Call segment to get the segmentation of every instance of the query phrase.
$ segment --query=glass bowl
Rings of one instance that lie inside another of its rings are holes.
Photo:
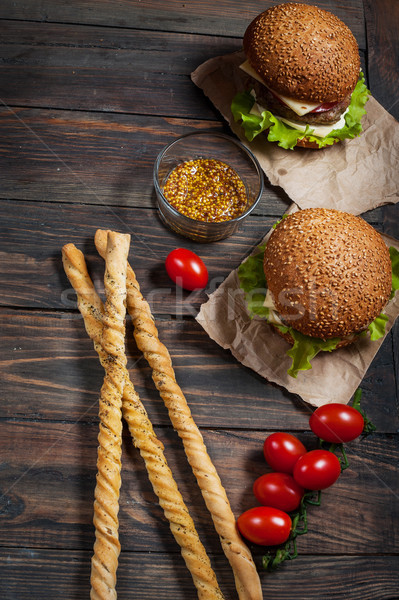
[[[263,173],[257,159],[250,150],[238,141],[222,133],[198,132],[192,132],[179,137],[164,148],[157,157],[154,167],[154,185],[156,193],[158,209],[161,220],[174,231],[184,236],[200,242],[209,242],[223,239],[233,234],[237,229],[240,223],[254,210],[260,199],[263,191],[264,181]],[[232,167],[241,179],[245,186],[247,198],[247,203],[243,213],[235,218],[220,222],[195,220],[180,213],[171,205],[163,194],[164,186],[170,174],[177,166],[186,161],[196,159],[216,159]]]

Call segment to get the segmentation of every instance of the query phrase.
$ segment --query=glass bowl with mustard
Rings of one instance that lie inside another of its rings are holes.
[[[209,242],[226,238],[235,232],[240,224],[254,209],[261,198],[264,182],[263,174],[258,161],[251,151],[238,141],[222,133],[204,131],[189,133],[178,138],[166,146],[157,157],[154,168],[154,182],[159,212],[161,220],[173,230],[184,236],[200,242]]]

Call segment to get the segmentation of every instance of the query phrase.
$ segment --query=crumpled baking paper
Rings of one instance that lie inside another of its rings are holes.
[[[286,355],[289,345],[266,321],[256,316],[252,320],[248,313],[243,292],[239,286],[237,271],[235,269],[202,306],[196,318],[211,338],[224,348],[230,350],[236,359],[268,380],[286,388],[290,392],[296,394],[313,406],[320,406],[331,402],[348,403],[361,382],[374,357],[385,338],[372,342],[368,336],[362,337],[351,345],[331,352],[321,352],[311,361],[312,369],[305,371],[300,371],[296,379],[287,374],[292,359]],[[390,300],[384,311],[389,318],[385,330],[387,335],[399,313],[399,291],[395,297]],[[383,235],[385,243],[399,250],[399,242],[388,236]],[[262,243],[266,241],[271,232],[269,231]],[[294,205],[288,212],[297,209]]]
[[[399,123],[371,96],[366,105],[367,112],[362,121],[363,133],[357,138],[347,140],[325,149],[317,150],[298,148],[288,150],[281,148],[276,144],[268,141],[265,135],[260,135],[249,143],[239,123],[234,122],[230,108],[231,102],[236,93],[244,90],[244,82],[247,77],[238,66],[246,59],[243,51],[213,58],[200,65],[191,75],[193,81],[210,99],[229,124],[231,129],[256,156],[271,184],[282,187],[288,195],[300,208],[319,207],[334,208],[355,214],[359,214],[388,203],[397,203],[399,198]]]
[[[311,207],[334,208],[355,214],[359,214],[388,203],[397,203],[399,195],[399,123],[371,96],[366,105],[367,113],[362,119],[363,133],[357,138],[343,142],[322,150],[295,149],[291,151],[281,148],[260,135],[252,142],[248,142],[239,124],[234,122],[230,108],[232,98],[239,91],[243,91],[245,76],[238,67],[246,59],[242,51],[208,60],[192,73],[192,80],[205,93],[227,121],[233,131],[255,154],[271,184],[282,187],[294,203],[288,212]],[[354,394],[384,339],[373,342],[366,335],[350,346],[331,352],[321,352],[312,361],[312,370],[300,372],[296,379],[286,374],[292,360],[286,355],[289,345],[275,330],[259,317],[250,318],[245,303],[244,294],[240,288],[236,269],[235,269],[201,307],[197,320],[212,339],[225,349],[229,349],[237,360],[268,380],[282,386],[312,405],[317,406],[332,402],[347,403]],[[386,328],[387,335],[399,313],[399,292],[384,310],[389,318]],[[399,249],[399,242],[383,235],[386,243]]]

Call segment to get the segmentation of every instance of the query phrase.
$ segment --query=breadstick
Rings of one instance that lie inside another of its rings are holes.
[[[129,378],[128,373],[125,369],[125,384],[122,401],[123,414],[134,442],[144,460],[151,484],[168,521],[172,532],[181,549],[183,558],[192,576],[200,600],[222,600],[223,596],[220,590],[205,549],[200,540],[194,524],[177,486],[164,455],[162,442],[157,438],[145,409]],[[82,314],[88,335],[93,341],[101,362],[104,366],[109,356],[101,345],[103,308],[102,304],[88,273],[83,255],[73,244],[67,244],[63,249],[64,268],[71,283],[77,293],[79,310]]]
[[[151,367],[154,382],[168,410],[171,421],[182,440],[186,454],[220,538],[223,550],[233,570],[236,587],[240,600],[261,600],[263,596],[259,576],[250,552],[238,533],[235,519],[225,491],[215,468],[209,456],[201,434],[193,419],[185,397],[176,381],[171,359],[167,349],[158,338],[158,333],[148,304],[142,295],[133,270],[128,263],[127,272],[127,308],[134,325],[134,336],[138,347],[143,353]],[[95,237],[95,244],[100,255],[104,257],[107,231],[97,230]]]
[[[105,373],[99,401],[99,423],[97,469],[94,508],[95,541],[91,569],[91,591],[90,596],[92,600],[116,600],[116,574],[120,549],[118,530],[118,520],[121,460],[122,418],[121,410],[122,396],[125,380],[125,372],[126,358],[124,349],[126,302],[126,270],[130,236],[109,233],[107,239],[104,283],[106,295],[102,334],[97,336],[96,343],[102,346],[109,356],[103,363]],[[99,303],[95,302],[89,318],[93,322],[100,309]],[[86,270],[83,256],[79,256],[79,267]],[[66,259],[64,265],[67,275],[71,276],[71,270]]]
[[[121,415],[122,397],[125,380],[124,369],[126,364],[125,347],[126,283],[126,274],[127,260],[131,236],[110,232],[107,239],[104,284],[106,296],[102,337],[102,346],[109,356],[105,364],[105,375],[100,397],[99,414],[100,421],[98,440],[97,478],[96,482],[94,508],[95,541],[91,567],[91,600],[116,600],[116,574],[120,549],[118,530],[119,493],[121,482],[122,413]]]

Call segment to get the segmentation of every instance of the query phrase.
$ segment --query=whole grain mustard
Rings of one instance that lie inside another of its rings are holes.
[[[163,193],[168,202],[181,214],[193,219],[206,222],[220,222],[230,220],[238,217],[245,211],[247,204],[247,196],[244,183],[233,168],[219,160],[200,158],[183,162],[172,170],[164,186]]]

